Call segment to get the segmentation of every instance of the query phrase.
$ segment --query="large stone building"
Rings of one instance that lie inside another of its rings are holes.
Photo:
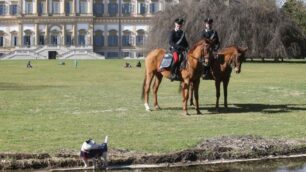
[[[61,59],[78,58],[108,58],[129,57],[134,58],[143,57],[144,48],[143,47],[148,32],[150,19],[156,13],[164,9],[169,5],[177,4],[179,0],[0,0],[0,55],[2,59],[48,59],[57,58]]]

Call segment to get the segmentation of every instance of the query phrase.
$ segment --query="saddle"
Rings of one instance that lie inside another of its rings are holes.
[[[160,69],[170,69],[174,66],[174,62],[172,53],[166,53],[163,58],[160,65]],[[180,54],[179,58],[179,62],[180,66],[179,68],[180,70],[185,68],[186,66],[186,60],[187,59],[183,60]]]
[[[160,69],[165,68],[163,69],[168,69],[172,67],[173,63],[173,55],[170,53],[166,53],[162,60],[161,64],[160,65]]]

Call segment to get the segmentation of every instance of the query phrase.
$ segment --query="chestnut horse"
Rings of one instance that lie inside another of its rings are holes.
[[[201,73],[203,66],[202,62],[208,63],[210,56],[212,56],[211,48],[210,47],[211,41],[204,39],[197,42],[190,50],[187,55],[187,59],[186,68],[180,71],[181,77],[181,86],[182,90],[181,90],[183,101],[183,113],[188,116],[187,107],[187,103],[189,95],[189,88],[191,81],[194,87],[195,95],[198,94],[198,88],[200,80]],[[150,52],[147,56],[145,62],[145,76],[143,84],[142,98],[144,99],[144,106],[147,111],[151,111],[148,102],[151,83],[154,76],[155,76],[155,80],[153,86],[154,106],[155,110],[160,109],[157,99],[157,95],[158,89],[163,77],[169,78],[171,74],[170,70],[165,70],[161,72],[158,72],[159,67],[166,52],[165,49],[155,49]],[[195,99],[196,103],[196,110],[198,114],[200,113],[198,103],[198,99],[196,95]]]
[[[225,48],[218,52],[217,57],[218,58],[214,58],[210,59],[211,66],[210,70],[212,73],[213,79],[215,80],[216,96],[216,102],[215,106],[217,111],[219,107],[220,89],[220,83],[223,82],[224,100],[224,105],[226,109],[227,107],[227,90],[232,70],[233,67],[235,71],[238,75],[241,71],[241,65],[242,63],[245,59],[245,53],[247,50],[247,48],[243,48],[235,46],[230,46]],[[190,103],[190,105],[194,105],[193,102],[193,96],[191,96]],[[197,89],[192,87],[194,86],[191,86],[191,95],[193,95],[193,90]]]

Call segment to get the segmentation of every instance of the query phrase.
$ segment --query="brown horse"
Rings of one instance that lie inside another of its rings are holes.
[[[208,63],[209,58],[213,55],[210,50],[210,46],[211,42],[205,39],[197,42],[190,50],[187,55],[187,59],[186,68],[180,71],[181,77],[181,83],[183,102],[183,111],[185,115],[188,115],[187,108],[187,103],[189,95],[189,88],[191,81],[194,87],[195,95],[198,95],[198,88],[200,80],[201,73],[203,66],[202,62]],[[149,95],[150,88],[153,77],[155,76],[155,81],[153,85],[154,105],[155,110],[160,109],[157,99],[157,95],[158,89],[163,77],[169,78],[171,74],[170,70],[161,71],[163,72],[158,72],[159,67],[164,56],[166,52],[164,49],[155,49],[148,54],[145,61],[145,76],[143,86],[142,98],[144,98],[144,104],[147,111],[151,111],[148,103]],[[196,105],[196,109],[198,114],[200,113],[199,109],[197,96],[195,97]]]
[[[220,83],[223,82],[224,98],[224,105],[226,109],[227,107],[227,90],[232,70],[233,67],[235,71],[238,75],[241,71],[241,65],[242,63],[245,59],[245,53],[247,50],[247,48],[243,48],[235,46],[230,46],[223,49],[217,54],[217,58],[214,58],[210,59],[211,65],[210,71],[212,72],[213,78],[215,80],[216,94],[216,104],[215,106],[218,111],[219,106],[220,90]],[[190,103],[190,105],[194,105],[193,102],[193,96],[191,96]],[[191,87],[191,95],[193,95],[193,90],[197,89],[192,86]]]

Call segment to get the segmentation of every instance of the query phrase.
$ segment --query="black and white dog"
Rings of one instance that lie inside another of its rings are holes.
[[[84,164],[84,168],[86,168],[89,166],[88,161],[88,160],[92,159],[93,161],[93,168],[96,168],[97,166],[96,161],[101,162],[102,162],[101,166],[106,167],[107,165],[107,153],[108,149],[107,144],[108,140],[108,136],[106,136],[105,139],[104,143],[100,144],[98,144],[92,139],[90,139],[84,142],[82,145],[80,153],[80,157],[82,160]]]

